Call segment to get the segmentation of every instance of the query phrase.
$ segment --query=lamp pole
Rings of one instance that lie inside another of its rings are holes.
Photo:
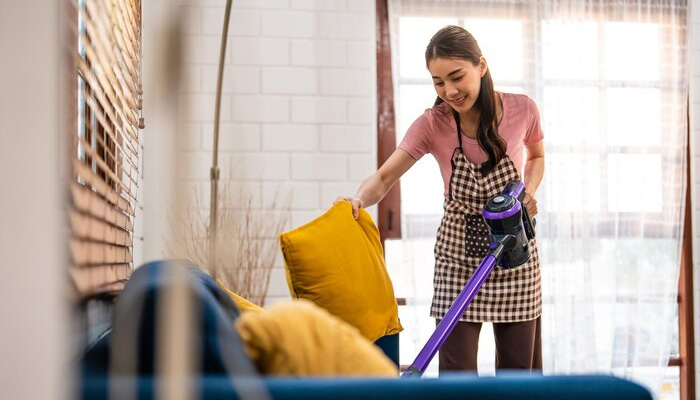
[[[209,266],[213,277],[217,279],[216,256],[216,240],[218,229],[217,219],[218,203],[218,182],[220,175],[220,170],[218,164],[219,123],[220,119],[221,96],[224,64],[232,0],[227,0],[226,4],[219,60],[215,108],[213,140],[213,151],[212,166],[210,170],[210,185],[211,189],[210,198],[210,210],[209,255]]]

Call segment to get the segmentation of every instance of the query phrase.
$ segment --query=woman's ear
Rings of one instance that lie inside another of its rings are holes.
[[[486,61],[484,57],[483,56],[481,57],[480,58],[479,64],[480,76],[483,78],[488,69],[488,66]]]

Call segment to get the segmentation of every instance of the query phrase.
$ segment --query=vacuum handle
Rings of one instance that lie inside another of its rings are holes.
[[[525,192],[525,184],[521,181],[512,181],[507,184],[502,194],[508,195],[516,199],[520,202],[522,202],[524,198]]]
[[[525,186],[523,182],[518,182],[518,186],[517,189],[522,191],[519,194],[522,196],[517,199],[521,202],[523,214],[522,213],[523,224],[528,240],[535,238],[535,230],[536,222],[535,218],[531,217],[526,206],[522,202],[524,198],[526,191]]]
[[[535,238],[535,232],[536,220],[530,216],[525,205],[522,208],[523,213],[522,214],[522,219],[523,227],[526,233],[527,239],[531,239]]]
[[[517,199],[521,203],[523,226],[526,232],[527,238],[531,239],[535,237],[535,227],[536,223],[535,219],[530,216],[526,208],[522,202],[524,198],[526,190],[525,184],[521,181],[513,181],[508,183],[504,189],[503,194],[508,195]]]

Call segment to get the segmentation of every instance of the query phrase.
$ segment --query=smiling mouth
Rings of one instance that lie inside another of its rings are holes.
[[[462,97],[455,99],[450,100],[451,103],[459,104],[460,103],[464,102],[464,101],[466,98],[466,96],[462,96]]]

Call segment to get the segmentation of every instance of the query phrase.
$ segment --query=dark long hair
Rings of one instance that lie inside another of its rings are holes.
[[[480,113],[480,118],[477,130],[477,139],[480,146],[488,156],[488,160],[481,165],[481,172],[487,174],[493,170],[506,153],[506,142],[498,135],[498,125],[496,109],[496,95],[489,68],[481,79],[481,88],[475,106]],[[439,30],[431,39],[425,51],[426,67],[434,58],[459,59],[467,60],[475,66],[479,64],[482,54],[477,42],[473,36],[462,27],[449,25]],[[434,105],[438,105],[444,101],[438,96]]]

